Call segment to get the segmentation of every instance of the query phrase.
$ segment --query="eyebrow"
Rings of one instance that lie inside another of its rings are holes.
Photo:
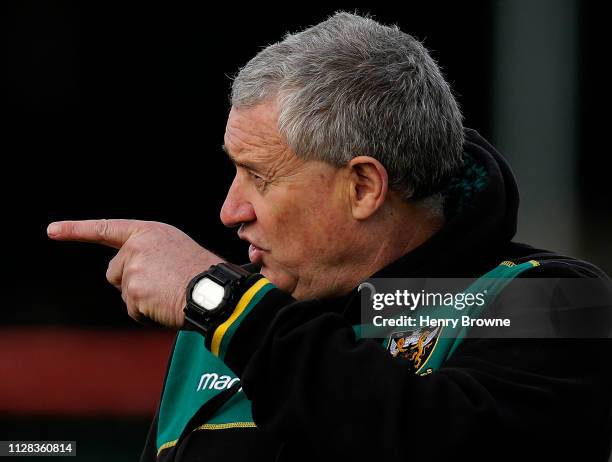
[[[239,167],[240,167],[259,172],[261,170],[256,164],[248,162],[241,162],[236,160],[228,150],[225,146],[226,145],[222,144],[221,148],[223,151],[228,157],[233,164]]]

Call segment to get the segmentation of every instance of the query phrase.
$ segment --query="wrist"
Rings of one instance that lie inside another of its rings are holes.
[[[186,292],[186,301],[184,309],[185,321],[185,328],[196,330],[206,336],[226,320],[234,310],[240,299],[246,290],[263,276],[256,274],[252,274],[239,266],[223,262],[212,266],[207,270],[197,275],[189,282]]]

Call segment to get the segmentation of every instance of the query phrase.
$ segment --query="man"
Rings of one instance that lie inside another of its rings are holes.
[[[239,72],[232,87],[232,102],[223,147],[237,168],[220,219],[251,244],[247,269],[227,264],[170,225],[129,220],[103,220],[51,223],[48,232],[53,239],[95,242],[120,249],[108,268],[107,279],[120,290],[131,316],[183,330],[177,336],[159,409],[141,460],[295,460],[370,459],[497,460],[518,457],[531,461],[543,453],[551,460],[606,460],[609,449],[610,372],[607,342],[468,338],[447,349],[437,364],[432,358],[444,349],[441,341],[423,351],[416,366],[409,355],[392,355],[390,345],[409,345],[409,337],[421,338],[424,333],[396,332],[393,342],[358,338],[360,321],[359,284],[370,277],[480,277],[499,270],[507,278],[573,277],[605,280],[604,274],[590,264],[513,242],[519,196],[511,172],[499,153],[475,132],[463,129],[460,111],[435,62],[419,42],[398,30],[355,15],[342,13],[263,50]],[[530,302],[516,295],[510,303],[494,305],[500,313]],[[508,286],[502,294],[517,294]]]

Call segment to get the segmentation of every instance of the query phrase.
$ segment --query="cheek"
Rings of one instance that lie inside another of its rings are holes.
[[[310,245],[309,234],[306,229],[308,221],[303,218],[305,214],[297,204],[287,200],[287,196],[276,200],[271,200],[260,207],[257,217],[257,226],[264,245],[268,246],[271,252],[269,260],[269,264],[276,266],[295,265],[300,256],[301,249]]]
[[[293,223],[286,223],[286,225],[292,229],[296,236],[296,246],[298,249],[308,253],[307,257],[324,258],[325,255],[331,253],[332,249],[338,248],[347,237],[347,226],[346,217],[343,216],[341,210],[335,202],[331,200],[325,200],[321,201],[310,201],[302,206],[301,210],[295,212]]]
[[[338,209],[328,210],[322,213],[320,219],[320,225],[317,231],[321,245],[323,245],[327,248],[340,249],[346,246],[349,242],[351,237],[347,219],[341,215]]]
[[[345,245],[349,234],[348,219],[345,215],[339,195],[334,193],[331,184],[322,182],[307,189],[300,185],[288,185],[279,195],[268,202],[264,214],[260,214],[258,218],[262,227],[270,238],[269,243],[272,247],[272,255],[278,258],[279,263],[285,263],[290,267],[307,264],[314,258],[319,261]]]

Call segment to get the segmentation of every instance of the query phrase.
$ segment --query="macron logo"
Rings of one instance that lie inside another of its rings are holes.
[[[218,374],[214,373],[204,373],[201,377],[199,383],[197,387],[197,391],[207,390],[221,390],[230,388],[233,385],[240,379],[237,377],[232,378],[231,376],[223,375],[219,376]]]

